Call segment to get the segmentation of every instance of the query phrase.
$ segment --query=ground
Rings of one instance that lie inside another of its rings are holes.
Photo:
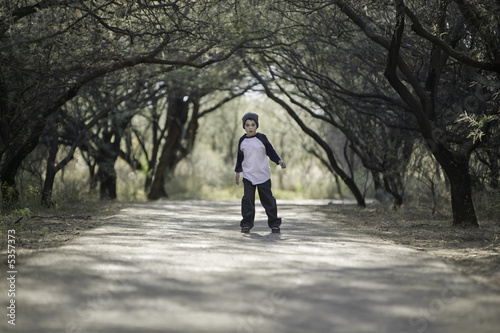
[[[7,229],[16,229],[16,249],[28,252],[36,251],[38,249],[57,247],[80,235],[86,230],[92,229],[101,225],[122,208],[126,204],[118,202],[101,202],[99,203],[87,203],[79,205],[73,205],[69,208],[62,210],[52,210],[31,214],[26,214],[21,218],[21,213],[15,213],[8,216],[0,216],[0,229],[2,237],[0,244],[2,249],[5,249]]]
[[[402,209],[398,211],[392,211],[376,205],[372,205],[365,209],[359,209],[353,206],[331,206],[324,208],[331,211],[332,218],[338,218],[346,227],[356,229],[395,243],[413,248],[441,258],[454,265],[464,274],[500,292],[500,221],[480,221],[480,229],[464,229],[452,227],[450,217],[435,217],[425,210],[411,209]]]
[[[500,292],[500,223],[496,221],[480,221],[480,229],[462,229],[450,227],[450,218],[431,216],[428,211],[414,209],[388,210],[382,206],[374,204],[364,209],[360,209],[353,205],[328,205],[321,208],[334,220],[342,223],[343,228],[356,230],[439,257],[454,265],[464,274]],[[82,234],[87,230],[101,226],[127,204],[118,202],[107,202],[94,205],[90,208],[84,205],[65,212],[46,212],[19,219],[19,217],[2,217],[1,224],[2,236],[1,245],[2,253],[6,243],[6,231],[14,225],[17,231],[16,251],[32,252],[45,248],[57,247]]]

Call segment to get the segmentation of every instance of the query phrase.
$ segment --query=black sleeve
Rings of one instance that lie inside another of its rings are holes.
[[[274,163],[279,164],[279,162],[281,159],[274,149],[273,147],[267,138],[268,137],[263,134],[259,133],[257,137],[259,138],[264,145],[265,146],[267,155]]]
[[[241,144],[245,137],[245,135],[239,139],[238,146],[237,156],[237,160],[235,168],[235,172],[242,172],[242,164],[244,157],[244,155],[240,148]]]

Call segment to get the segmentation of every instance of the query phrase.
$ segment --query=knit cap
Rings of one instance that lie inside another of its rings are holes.
[[[253,113],[247,113],[243,116],[242,120],[243,124],[243,128],[245,128],[245,124],[246,120],[250,119],[255,121],[257,129],[259,127],[258,116],[257,114]]]

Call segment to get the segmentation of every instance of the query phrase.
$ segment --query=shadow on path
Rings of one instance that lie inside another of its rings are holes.
[[[18,270],[16,327],[8,325],[5,316],[0,328],[2,332],[104,332],[108,333],[169,332],[237,332],[284,333],[305,332],[366,333],[383,332],[398,333],[497,332],[500,324],[500,300],[498,296],[460,275],[442,261],[413,250],[388,243],[370,236],[345,230],[334,220],[309,202],[280,202],[280,214],[283,219],[282,234],[270,234],[263,211],[258,209],[256,226],[249,235],[239,232],[239,202],[223,201],[182,201],[132,204],[104,226],[90,231],[61,248],[42,251],[26,259]]]

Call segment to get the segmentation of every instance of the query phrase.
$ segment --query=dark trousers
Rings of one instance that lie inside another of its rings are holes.
[[[270,179],[264,183],[258,185],[254,185],[247,179],[243,178],[244,190],[241,207],[242,218],[240,225],[242,227],[252,228],[254,226],[255,210],[255,189],[258,189],[261,204],[264,208],[268,218],[268,225],[270,228],[275,227],[279,227],[281,224],[281,218],[278,218],[277,213],[277,208],[276,199],[273,197],[271,189],[271,181]]]

